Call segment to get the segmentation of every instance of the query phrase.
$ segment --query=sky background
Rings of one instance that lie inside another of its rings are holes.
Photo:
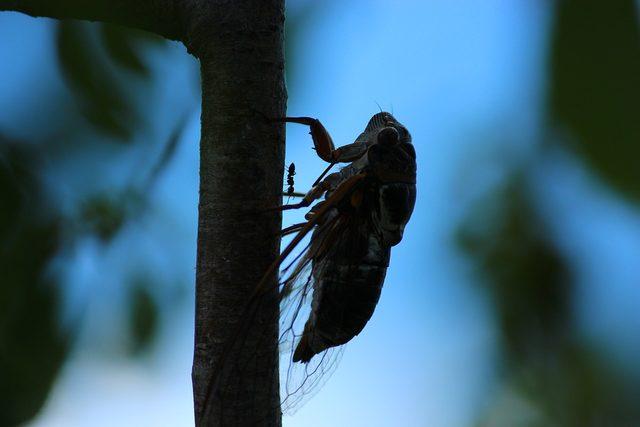
[[[554,17],[551,3],[532,0],[435,1],[376,1],[326,2],[288,1],[288,115],[310,115],[321,119],[338,146],[352,142],[380,106],[395,115],[412,133],[418,161],[417,203],[403,240],[394,250],[377,311],[362,333],[347,345],[339,367],[321,390],[295,414],[283,417],[284,426],[470,426],[514,397],[504,391],[498,327],[490,301],[470,260],[456,242],[457,230],[484,196],[504,184],[512,172],[527,164],[550,132],[546,119],[550,32]],[[136,99],[144,108],[145,132],[136,132],[127,150],[114,149],[108,142],[90,153],[78,149],[44,165],[40,172],[51,209],[71,215],[78,198],[93,191],[116,192],[149,174],[151,160],[161,156],[161,143],[171,135],[176,118],[186,118],[174,155],[147,192],[148,204],[108,242],[92,236],[81,237],[58,254],[46,273],[58,277],[63,297],[60,325],[76,337],[71,351],[40,414],[27,426],[193,426],[191,376],[197,211],[199,117],[197,64],[180,44],[170,43],[145,49],[143,56],[151,71],[150,79],[136,89]],[[606,187],[573,153],[554,147],[536,158],[536,168],[526,170],[537,216],[543,219],[553,244],[560,250],[575,279],[572,319],[576,334],[605,349],[617,365],[640,377],[633,361],[640,352],[640,218],[637,207]],[[79,108],[57,65],[53,39],[54,21],[3,12],[0,16],[0,129],[18,139],[33,141],[54,138],[80,141],[86,134],[47,133],[61,112]],[[148,286],[160,311],[158,331],[149,349],[133,358],[127,355],[128,282],[141,275],[150,279]],[[287,126],[287,163],[296,162],[296,190],[305,191],[325,166],[315,155],[305,126]],[[287,213],[283,225],[295,222],[303,213]],[[500,415],[527,411],[515,404]],[[553,138],[569,138],[561,130],[553,129]],[[42,101],[55,95],[56,105]]]

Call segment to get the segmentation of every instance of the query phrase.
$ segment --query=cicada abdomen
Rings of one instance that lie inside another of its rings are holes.
[[[360,333],[372,315],[379,299],[388,263],[389,249],[383,248],[375,237],[357,234],[348,240],[341,238],[331,252],[349,254],[349,256],[338,260],[328,258],[317,262],[313,267],[314,282],[310,316],[305,325],[304,331],[293,355],[293,361],[308,362],[315,355],[331,347],[344,344]],[[353,246],[361,246],[366,249],[358,248],[358,253],[348,250]]]

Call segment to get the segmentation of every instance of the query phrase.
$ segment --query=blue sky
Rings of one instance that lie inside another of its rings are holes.
[[[389,110],[411,130],[418,157],[418,200],[403,241],[392,252],[392,260],[378,308],[363,333],[347,345],[339,368],[318,394],[295,414],[284,418],[284,426],[469,426],[490,400],[495,381],[497,338],[489,306],[466,259],[456,249],[452,235],[473,201],[497,185],[534,150],[542,136],[548,32],[551,24],[550,3],[532,0],[446,1],[386,1],[325,2],[299,33],[290,56],[296,59],[295,74],[289,77],[289,114],[320,117],[338,145],[352,142],[379,107]],[[193,423],[190,382],[197,199],[199,112],[193,81],[196,65],[182,46],[173,43],[170,48],[149,53],[148,60],[155,68],[149,115],[160,122],[186,110],[191,118],[175,158],[154,188],[150,209],[126,227],[109,247],[88,238],[66,255],[54,273],[64,277],[67,299],[65,319],[71,323],[84,312],[79,343],[38,419],[31,426],[84,426],[89,418],[98,426],[187,426]],[[567,153],[550,155],[536,176],[538,204],[579,276],[578,324],[594,341],[610,344],[623,361],[638,353],[638,295],[640,224],[637,213],[602,187]],[[15,127],[47,91],[65,91],[51,48],[51,21],[4,13],[0,17],[0,126],[28,138],[38,127]],[[139,267],[151,269],[162,284],[163,327],[153,352],[141,360],[120,357],[124,290],[122,283]],[[62,201],[88,186],[86,173],[100,173],[115,189],[153,149],[145,144],[122,160],[104,152],[97,171],[74,167],[44,171],[53,197]],[[296,189],[305,190],[325,166],[314,155],[306,128],[288,126],[287,162],[296,161]],[[289,2],[290,16],[294,16],[306,2]],[[286,214],[285,223],[295,221],[301,214]],[[51,111],[42,111],[33,121],[37,123]],[[158,136],[171,131],[158,127]]]

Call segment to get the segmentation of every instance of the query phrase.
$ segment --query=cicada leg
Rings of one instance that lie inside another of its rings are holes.
[[[266,209],[266,212],[281,211],[296,209],[307,207],[311,205],[311,203],[321,197],[331,186],[331,182],[326,180],[321,182],[317,185],[313,187],[310,191],[305,194],[301,202],[293,204],[283,205],[272,208]]]
[[[311,205],[311,203],[323,196],[328,191],[333,191],[342,184],[344,178],[339,171],[329,175],[323,180],[318,183],[315,183],[311,190],[305,194],[301,202],[294,204],[289,204],[267,209],[266,212],[280,211],[303,208]]]
[[[295,192],[282,192],[282,196],[289,197],[294,197],[301,198],[305,197],[306,194],[305,193]]]
[[[274,121],[283,122],[297,123],[309,126],[314,145],[316,152],[320,158],[328,162],[333,162],[334,160],[333,154],[335,150],[335,146],[329,133],[319,120],[311,117],[286,117],[274,119]]]
[[[347,163],[356,160],[366,153],[367,146],[361,143],[354,143],[343,146],[336,149],[331,137],[329,133],[319,120],[311,117],[286,117],[282,118],[272,119],[278,122],[286,122],[302,124],[310,127],[310,131],[316,152],[321,159],[332,164],[339,163]]]
[[[281,230],[280,235],[281,236],[283,237],[296,232],[303,228],[306,224],[306,222],[302,222],[304,223],[300,223],[294,224]]]
[[[287,245],[278,258],[274,261],[255,288],[251,298],[253,298],[263,291],[264,286],[269,277],[273,274],[283,261],[300,242],[324,216],[331,208],[337,205],[347,196],[351,193],[354,188],[361,180],[365,178],[365,174],[358,174],[347,179],[338,186],[317,211],[300,229],[292,241]]]
[[[274,207],[266,209],[262,212],[273,212],[291,210],[307,207],[311,204],[311,201],[303,200],[304,201],[298,203],[292,204],[288,204]]]

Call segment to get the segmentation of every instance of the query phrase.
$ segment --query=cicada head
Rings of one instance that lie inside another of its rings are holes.
[[[369,146],[378,143],[380,136],[386,137],[390,136],[388,128],[395,129],[398,135],[397,142],[411,143],[412,139],[410,134],[406,127],[396,120],[396,119],[391,113],[385,112],[381,112],[373,115],[369,121],[365,129],[355,141],[364,142]]]
[[[372,117],[360,137],[366,140],[368,148],[367,161],[370,172],[382,182],[403,182],[415,185],[416,164],[414,147],[411,143],[411,136],[406,127],[399,122],[394,116],[387,112],[379,112]]]

